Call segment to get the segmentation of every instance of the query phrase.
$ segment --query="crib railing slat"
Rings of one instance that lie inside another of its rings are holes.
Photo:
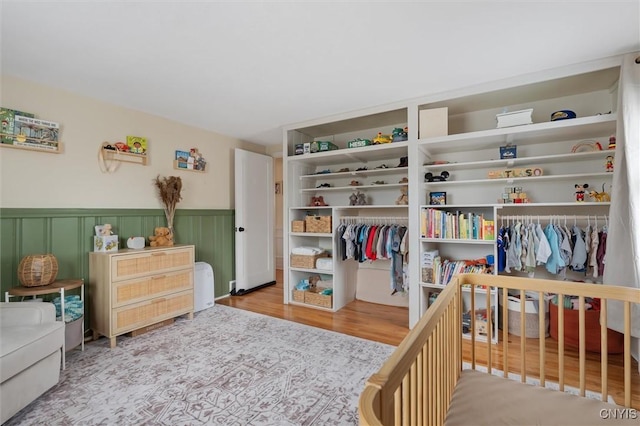
[[[558,314],[557,324],[558,328],[558,366],[559,386],[559,390],[563,392],[564,390],[564,381],[565,377],[564,372],[564,294],[559,293],[561,294],[557,294]]]
[[[579,296],[578,301],[579,299],[579,374],[580,392],[580,396],[584,397],[586,388],[586,339],[585,300],[584,296]]]
[[[526,383],[526,320],[525,316],[526,298],[524,290],[520,290],[520,359],[521,381],[522,383]]]
[[[538,308],[539,330],[539,377],[541,387],[545,387],[545,378],[546,348],[545,344],[546,340],[546,319],[547,313],[545,297],[543,292],[539,291],[538,294]]]
[[[509,313],[508,308],[508,293],[507,289],[502,289],[502,319],[503,327],[502,325],[503,333],[503,376],[507,379],[509,370],[508,365],[508,329],[509,331],[508,317]]]
[[[601,339],[601,400],[606,403],[608,399],[608,342],[607,319],[607,299],[601,299],[600,309]]]

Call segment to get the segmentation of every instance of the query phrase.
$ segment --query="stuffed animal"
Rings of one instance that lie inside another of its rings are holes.
[[[367,205],[366,196],[364,193],[358,192],[357,193],[357,199],[356,204],[359,205]]]
[[[174,244],[173,240],[173,236],[169,228],[165,227],[156,227],[154,231],[154,235],[149,237],[150,242],[150,246],[154,247],[161,246],[173,246]]]
[[[354,206],[358,203],[357,202],[358,197],[356,193],[352,193],[349,198],[349,204],[350,206]]]
[[[404,186],[400,188],[401,194],[398,198],[395,203],[397,205],[408,205],[408,186]]]
[[[308,277],[309,288],[310,290],[314,290],[317,288],[317,284],[320,280],[320,276],[318,275],[312,275]]]
[[[319,196],[315,197],[312,197],[311,200],[310,206],[328,206],[325,202],[323,198],[323,196]]]
[[[104,224],[101,229],[100,232],[102,236],[109,236],[113,234],[112,229],[112,225],[110,224]]]

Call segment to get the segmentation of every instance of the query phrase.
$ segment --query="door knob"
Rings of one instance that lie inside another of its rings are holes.
[[[241,232],[245,231],[245,228],[241,227],[240,227],[236,229],[238,230],[237,231]]]

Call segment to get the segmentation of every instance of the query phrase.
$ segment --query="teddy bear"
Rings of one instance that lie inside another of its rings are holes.
[[[319,196],[317,197],[312,197],[311,200],[310,206],[327,206],[323,198],[323,196]]]
[[[107,223],[103,225],[100,231],[100,234],[103,236],[109,236],[113,234],[112,229],[112,225]]]
[[[156,227],[154,230],[154,236],[149,237],[150,242],[150,246],[154,247],[159,246],[173,246],[174,242],[173,241],[173,236],[169,228],[165,227]]]
[[[309,290],[316,290],[318,282],[321,280],[319,275],[311,275],[308,280],[309,286]]]
[[[400,187],[401,194],[398,198],[395,203],[397,205],[408,205],[408,186],[404,186]],[[403,179],[398,182],[401,184],[408,184],[408,179],[409,178],[405,177]]]
[[[400,187],[401,195],[399,196],[395,202],[396,205],[408,205],[408,186],[404,186]]]

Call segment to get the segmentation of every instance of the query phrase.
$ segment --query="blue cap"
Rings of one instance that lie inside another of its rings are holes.
[[[574,111],[568,110],[561,110],[559,111],[553,112],[551,115],[551,121],[555,121],[559,120],[570,119],[576,118],[576,114]]]

